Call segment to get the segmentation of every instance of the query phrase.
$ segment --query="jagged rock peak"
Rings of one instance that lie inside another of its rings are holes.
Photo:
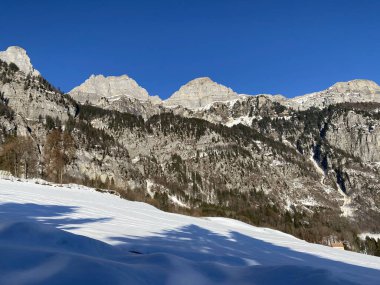
[[[233,100],[238,98],[238,94],[233,91],[232,89],[217,83],[208,77],[200,77],[202,78],[197,78],[190,81],[184,85],[169,98],[165,102],[165,106],[182,106],[187,108],[194,109],[204,107],[215,102],[221,102]]]
[[[35,76],[39,76],[40,74],[32,65],[29,57],[24,49],[20,47],[16,46],[9,46],[6,51],[0,51],[0,59],[8,63],[13,63],[17,65],[20,70],[26,74]]]
[[[86,81],[79,86],[70,91],[69,94],[74,98],[80,102],[87,102],[96,104],[101,98],[105,98],[109,100],[117,100],[123,97],[129,97],[137,99],[143,101],[147,101],[151,99],[146,89],[138,85],[138,83],[133,79],[126,75],[116,76],[91,75]]]

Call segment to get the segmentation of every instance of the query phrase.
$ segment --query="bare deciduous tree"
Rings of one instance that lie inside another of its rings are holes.
[[[14,176],[28,178],[37,175],[37,169],[38,157],[37,150],[35,145],[30,137],[19,137],[13,136],[8,138],[3,145],[0,154],[0,164],[3,169],[11,172]]]
[[[74,141],[72,137],[69,133],[58,130],[54,130],[49,134],[47,136],[46,141],[44,149],[44,160],[46,168],[45,170],[46,172],[45,174],[51,179],[60,183],[64,182],[63,181],[63,177],[66,165],[70,163],[74,157],[75,153],[75,146]]]

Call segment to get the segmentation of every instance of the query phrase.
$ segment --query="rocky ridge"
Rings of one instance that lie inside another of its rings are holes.
[[[380,102],[380,86],[373,81],[369,80],[356,79],[348,82],[339,82],[325,90],[304,95],[283,101],[278,101],[283,104],[294,109],[305,110],[314,107],[322,109],[331,105],[350,102],[350,103],[369,102]]]
[[[306,110],[312,107],[322,109],[331,105],[342,103],[380,102],[380,86],[374,82],[369,80],[362,80],[358,79],[346,82],[339,82],[330,87],[325,90],[304,95],[288,99],[281,95],[260,94],[254,95],[239,94],[235,92],[230,88],[217,83],[206,77],[197,78],[184,85],[170,97],[163,101],[157,96],[150,96],[146,90],[138,85],[135,81],[127,76],[113,77],[106,77],[99,75],[97,76],[92,76],[82,84],[71,91],[69,93],[74,99],[82,103],[86,102],[93,105],[116,110],[129,112],[134,109],[133,113],[142,115],[145,118],[150,117],[148,112],[142,111],[143,107],[139,106],[132,108],[133,105],[146,105],[152,115],[159,112],[153,110],[152,106],[162,106],[159,108],[168,108],[176,110],[180,113],[193,112],[201,112],[209,109],[215,104],[225,104],[231,106],[237,102],[250,101],[252,97],[264,97],[271,101],[276,102],[291,109],[300,110]],[[121,102],[127,98],[130,99],[128,103],[131,108],[125,108],[126,103]]]

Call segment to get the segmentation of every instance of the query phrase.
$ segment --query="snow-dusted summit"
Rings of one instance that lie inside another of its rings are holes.
[[[74,99],[82,103],[86,102],[97,105],[100,100],[104,98],[111,102],[118,100],[123,97],[132,98],[141,101],[150,101],[156,103],[160,101],[158,97],[154,96],[149,96],[147,90],[140,86],[138,84],[135,80],[126,75],[118,76],[110,76],[106,77],[102,75],[91,75],[86,81],[79,86],[72,89],[69,93]]]
[[[217,83],[213,81],[208,77],[203,77],[192,80],[184,85],[169,98],[163,103],[167,106],[182,106],[187,108],[194,109],[204,107],[209,104],[217,102],[223,102],[233,100],[238,98],[238,94],[232,90],[232,89]]]
[[[0,60],[2,60],[8,63],[13,63],[17,65],[19,69],[25,73],[25,74],[29,74],[35,76],[36,76],[40,75],[39,71],[36,70],[32,65],[29,57],[24,49],[20,47],[16,46],[9,46],[6,51],[0,51]]]

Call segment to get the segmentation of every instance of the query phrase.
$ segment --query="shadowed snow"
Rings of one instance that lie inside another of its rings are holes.
[[[0,180],[0,284],[221,284],[377,284],[380,279],[380,265],[379,258],[350,252],[340,251],[327,247],[308,243],[283,233],[270,229],[254,227],[238,221],[222,218],[196,218],[162,212],[147,204],[127,201],[112,195],[98,192],[88,188],[76,186],[61,187],[45,186],[27,182]]]

